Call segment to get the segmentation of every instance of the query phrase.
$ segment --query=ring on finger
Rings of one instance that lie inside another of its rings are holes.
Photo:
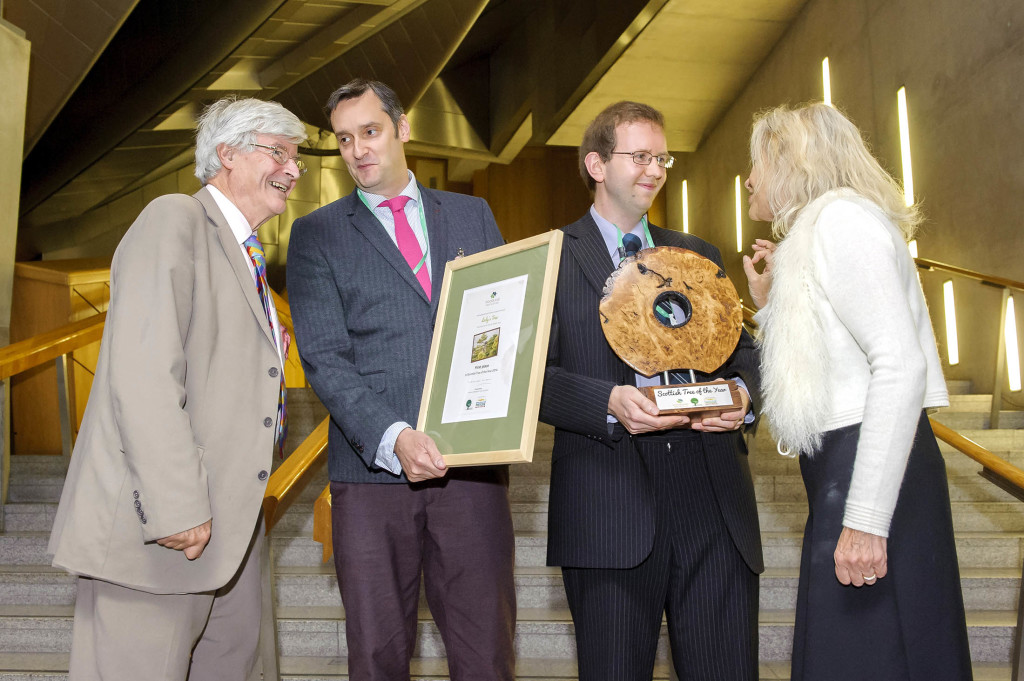
[[[873,573],[872,575],[863,577],[864,581],[873,581],[877,579],[877,575]]]

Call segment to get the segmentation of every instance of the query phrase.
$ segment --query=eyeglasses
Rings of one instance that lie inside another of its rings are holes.
[[[673,167],[675,160],[673,156],[666,154],[654,155],[649,152],[643,151],[626,152],[622,151],[611,151],[612,154],[628,155],[632,157],[633,162],[638,165],[647,166],[654,160],[660,167],[668,169]]]
[[[283,166],[287,164],[289,160],[293,160],[299,172],[300,177],[306,174],[308,167],[302,158],[298,156],[293,157],[289,157],[286,149],[279,146],[274,146],[256,143],[253,143],[252,146],[269,150],[269,155],[279,164]]]

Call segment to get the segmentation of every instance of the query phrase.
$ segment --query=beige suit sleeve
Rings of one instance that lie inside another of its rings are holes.
[[[113,326],[110,335],[112,365],[110,372],[112,404],[137,505],[145,514],[146,522],[142,527],[145,540],[153,541],[199,525],[212,518],[206,473],[189,418],[183,408],[186,401],[185,379],[187,370],[185,355],[194,297],[205,293],[194,289],[197,235],[205,228],[206,216],[200,204],[190,197],[175,195],[153,201],[141,214],[120,245],[111,269],[111,302],[106,323]]]

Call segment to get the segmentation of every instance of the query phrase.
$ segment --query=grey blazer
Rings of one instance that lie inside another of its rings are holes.
[[[429,354],[436,311],[446,263],[461,252],[466,255],[502,245],[503,241],[487,202],[475,197],[421,188],[426,218],[432,276],[432,294],[429,300],[393,241],[354,192],[294,222],[288,251],[287,284],[298,350],[309,382],[332,416],[329,438],[329,475],[333,482],[407,483],[407,477],[394,475],[375,466],[376,450],[384,432],[395,422],[404,421],[415,427]]]
[[[115,253],[111,269],[111,297],[94,382],[59,505],[49,545],[55,567],[153,593],[192,593],[217,589],[229,581],[242,562],[257,521],[271,465],[281,364],[270,328],[242,252],[211,194],[205,188],[192,197],[178,194],[160,197],[148,205],[125,235]],[[189,562],[182,552],[158,546],[156,540],[199,525],[212,518],[212,536],[203,555]]]

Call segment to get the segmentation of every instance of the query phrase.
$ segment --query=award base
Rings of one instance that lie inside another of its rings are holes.
[[[712,382],[666,385],[664,386],[645,386],[638,389],[658,406],[660,415],[670,415],[683,414],[696,418],[708,417],[740,408],[742,403],[738,385],[732,380]]]

